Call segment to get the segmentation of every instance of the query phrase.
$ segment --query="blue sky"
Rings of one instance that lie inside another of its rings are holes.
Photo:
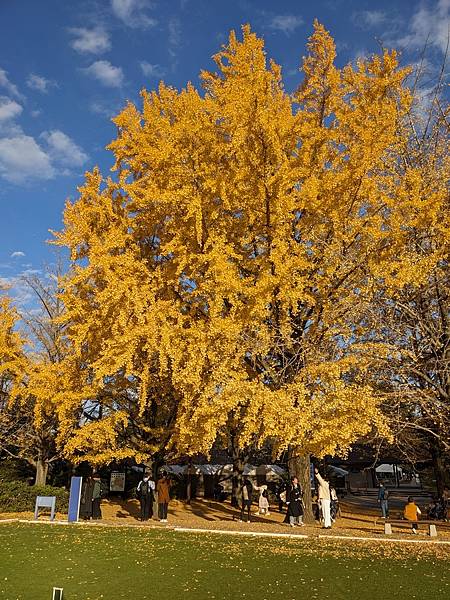
[[[84,171],[98,164],[105,173],[112,164],[111,155],[103,149],[116,133],[110,120],[128,100],[139,102],[139,89],[156,87],[160,78],[179,88],[191,80],[197,85],[200,69],[213,69],[211,57],[226,39],[230,30],[247,23],[266,40],[267,54],[282,65],[287,89],[294,89],[301,79],[297,69],[315,17],[324,23],[336,40],[339,65],[379,49],[379,42],[401,49],[403,63],[416,62],[428,38],[427,63],[430,78],[442,62],[448,35],[450,0],[318,0],[314,2],[301,0],[0,0],[0,21],[2,25],[0,50],[0,280],[13,286],[13,293],[21,303],[27,303],[27,297],[20,283],[21,273],[38,272],[54,260],[54,251],[45,241],[51,237],[48,230],[60,228],[65,198],[76,198],[76,188],[82,181]]]

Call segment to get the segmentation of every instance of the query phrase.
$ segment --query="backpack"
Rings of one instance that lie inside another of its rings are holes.
[[[150,481],[149,480],[147,481],[142,481],[142,483],[140,489],[140,493],[142,497],[146,497],[150,495],[152,495],[152,489],[150,485]]]

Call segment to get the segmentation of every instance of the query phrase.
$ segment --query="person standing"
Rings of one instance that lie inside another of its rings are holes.
[[[449,487],[445,486],[443,491],[442,498],[442,502],[444,515],[443,517],[445,521],[449,521],[450,519],[450,492]]]
[[[303,526],[303,508],[302,491],[297,478],[295,476],[291,478],[291,483],[286,492],[286,503],[288,507],[285,520],[292,528],[296,525]]]
[[[279,512],[283,512],[284,510],[284,505],[286,501],[287,491],[287,487],[285,482],[281,482],[278,487],[276,495],[278,499],[278,508]]]
[[[321,476],[317,468],[315,468],[315,475],[318,482],[318,500],[320,504],[322,511],[323,523],[323,527],[327,529],[331,528],[331,514],[330,510],[331,500],[330,487],[329,483],[326,479]]]
[[[258,511],[254,514],[258,515],[260,514],[263,515],[270,515],[269,495],[268,492],[267,485],[263,485],[258,488],[260,492],[258,503]]]
[[[418,528],[418,519],[421,514],[419,507],[415,503],[413,498],[409,497],[407,503],[404,508],[404,518],[411,522],[412,528],[412,533],[417,534]]]
[[[93,502],[93,492],[94,482],[93,478],[89,475],[83,479],[81,492],[80,503],[79,515],[81,519],[85,520],[89,520],[92,516]]]
[[[140,502],[140,506],[141,510],[140,515],[141,521],[147,521],[153,517],[153,504],[154,498],[155,482],[151,478],[150,473],[145,473],[144,478],[138,483],[137,490]]]
[[[378,497],[378,502],[380,505],[382,517],[384,519],[388,518],[389,512],[388,501],[389,493],[382,482],[379,484]]]
[[[98,520],[102,518],[101,507],[100,505],[101,501],[101,481],[100,476],[96,473],[94,473],[93,478],[92,503],[92,519]]]
[[[339,513],[339,499],[336,490],[333,486],[330,485],[330,513],[331,521],[333,524],[336,520]]]
[[[244,521],[244,512],[247,511],[247,522],[250,522],[250,514],[252,502],[253,488],[252,484],[247,477],[243,482],[241,489],[241,510],[240,521]]]
[[[168,505],[170,501],[170,488],[171,484],[170,480],[167,476],[166,473],[162,473],[162,475],[159,479],[156,486],[158,497],[158,515],[161,522],[167,522],[168,510]]]

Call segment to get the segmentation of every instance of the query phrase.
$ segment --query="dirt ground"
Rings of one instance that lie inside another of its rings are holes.
[[[315,537],[319,535],[375,537],[382,539],[389,539],[384,534],[383,523],[375,525],[374,521],[379,515],[378,509],[368,508],[364,511],[362,506],[356,507],[350,503],[341,502],[341,515],[333,525],[332,530],[323,530],[319,523],[292,528],[283,523],[284,515],[276,510],[268,516],[256,515],[257,505],[253,507],[250,523],[239,522],[239,511],[226,502],[222,503],[211,500],[196,499],[189,505],[182,501],[172,500],[169,505],[168,524],[162,523],[155,519],[142,524],[139,519],[139,503],[137,498],[123,501],[103,500],[102,505],[102,525],[127,526],[203,529],[207,530],[240,531],[256,533],[278,533],[294,535],[299,534]],[[409,523],[404,524],[392,526],[394,539],[413,539]],[[450,523],[437,522],[438,540],[450,540]],[[34,516],[32,513],[0,513],[0,520],[11,519],[21,519],[32,520]],[[428,536],[428,526],[419,524],[419,535],[424,539],[430,540]],[[57,520],[67,520],[66,515],[58,514]],[[41,519],[48,518],[42,515]],[[418,535],[414,539],[420,539]]]

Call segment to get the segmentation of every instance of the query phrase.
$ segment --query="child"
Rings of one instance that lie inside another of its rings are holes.
[[[412,533],[417,534],[418,526],[418,519],[421,514],[419,507],[415,503],[413,498],[409,497],[404,509],[404,518],[412,522]]]
[[[256,512],[257,516],[259,514],[266,515],[270,515],[269,508],[268,494],[267,485],[263,485],[259,488],[260,492],[258,506],[259,506],[258,511]]]

